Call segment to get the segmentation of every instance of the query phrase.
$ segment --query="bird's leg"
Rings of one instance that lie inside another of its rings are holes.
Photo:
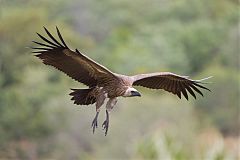
[[[93,134],[95,132],[95,128],[99,127],[98,126],[98,125],[97,121],[100,110],[100,107],[103,105],[106,98],[106,95],[105,97],[104,93],[103,91],[101,95],[100,93],[97,97],[96,106],[96,115],[92,122]]]
[[[106,136],[108,131],[109,125],[109,113],[117,102],[117,98],[110,98],[108,102],[107,101],[106,110],[106,119],[103,123],[102,125],[103,129],[104,131],[105,129],[105,136]]]

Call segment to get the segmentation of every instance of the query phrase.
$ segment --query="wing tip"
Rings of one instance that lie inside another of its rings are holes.
[[[59,31],[57,25],[56,27],[59,39],[60,39],[60,42],[57,42],[59,41],[55,39],[45,26],[43,26],[44,29],[50,39],[50,40],[44,37],[44,36],[37,32],[36,33],[43,41],[47,43],[48,44],[38,42],[34,40],[32,42],[38,45],[46,47],[47,48],[41,48],[46,51],[47,50],[55,49],[60,48],[62,48],[69,49],[65,42],[64,41]],[[31,53],[41,53],[45,51],[36,51],[37,47],[28,47],[30,48],[36,50]],[[62,45],[61,43],[62,41]]]
[[[68,48],[68,47],[63,38],[57,26],[55,26],[57,31],[58,36],[64,47]]]
[[[198,80],[194,80],[194,82],[199,83],[205,84],[214,83],[212,82],[202,82],[204,81],[214,77],[215,76],[211,76]]]

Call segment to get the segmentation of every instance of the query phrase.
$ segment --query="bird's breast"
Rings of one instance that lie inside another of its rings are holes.
[[[113,84],[109,84],[105,86],[104,85],[104,89],[110,99],[111,98],[116,97],[123,96],[125,92],[129,86],[124,85],[119,83],[115,83]]]

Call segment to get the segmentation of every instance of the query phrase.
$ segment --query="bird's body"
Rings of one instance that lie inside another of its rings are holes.
[[[32,48],[38,51],[33,51],[33,53],[39,53],[36,56],[42,60],[44,64],[52,66],[65,73],[69,76],[75,80],[88,86],[90,88],[84,89],[72,89],[71,95],[75,105],[83,105],[96,104],[96,115],[92,123],[93,133],[98,125],[97,122],[98,115],[101,107],[106,99],[108,99],[106,106],[106,119],[103,124],[105,131],[105,135],[107,134],[109,123],[109,113],[113,108],[117,102],[117,97],[129,97],[142,96],[133,86],[141,86],[153,89],[163,89],[176,95],[180,98],[182,94],[188,100],[188,92],[196,99],[195,91],[203,96],[203,95],[199,88],[210,90],[202,85],[202,80],[208,79],[207,78],[200,80],[191,80],[186,76],[182,76],[169,72],[158,72],[154,73],[140,74],[132,76],[123,75],[114,73],[105,67],[99,64],[77,50],[75,51],[70,50],[64,41],[58,29],[56,27],[58,36],[61,41],[61,43],[56,40],[49,32],[46,28],[44,28],[46,32],[52,41],[49,40],[37,33],[41,39],[48,43],[46,44],[34,41],[33,42],[43,47],[34,47]]]

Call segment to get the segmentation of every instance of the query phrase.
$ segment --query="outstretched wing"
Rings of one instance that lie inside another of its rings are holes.
[[[173,73],[167,72],[160,72],[158,73],[141,74],[133,76],[132,75],[133,81],[133,85],[147,87],[147,88],[156,89],[163,89],[174,94],[176,94],[181,100],[181,95],[182,93],[187,100],[188,100],[188,93],[190,93],[196,100],[196,97],[195,92],[196,92],[203,96],[202,92],[199,89],[201,88],[210,91],[210,90],[202,85],[203,84],[205,83],[201,82],[206,79],[210,78],[210,77],[200,80],[192,80],[190,79],[186,76],[181,76]]]
[[[51,40],[48,39],[44,37],[38,33],[37,34],[42,40],[46,42],[47,43],[42,43],[34,41],[32,41],[36,44],[40,45],[40,47],[32,47],[32,49],[34,49],[33,53],[37,53],[35,56],[39,58],[43,61],[44,64],[52,66],[65,73],[70,77],[90,87],[95,86],[100,83],[105,83],[109,80],[116,78],[115,74],[103,66],[94,61],[77,50],[77,48],[75,52],[69,49],[65,42],[64,41],[57,27],[56,28],[58,36],[61,42],[61,43],[55,39],[45,27],[44,28],[47,34]]]

